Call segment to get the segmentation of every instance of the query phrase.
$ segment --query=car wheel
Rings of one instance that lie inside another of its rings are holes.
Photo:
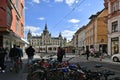
[[[120,60],[116,57],[113,57],[113,61],[116,62]]]

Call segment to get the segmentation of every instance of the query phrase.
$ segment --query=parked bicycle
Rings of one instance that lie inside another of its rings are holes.
[[[12,67],[11,65],[10,70],[16,72],[17,73],[21,70],[23,65],[22,66],[22,62],[20,58],[16,56],[17,57],[12,58],[11,63],[12,61]]]

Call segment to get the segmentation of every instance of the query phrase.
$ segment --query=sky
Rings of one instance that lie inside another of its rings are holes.
[[[48,30],[51,34],[52,37],[58,37],[59,33],[61,33],[63,37],[64,39],[64,36],[67,40],[71,40],[75,32],[81,27],[85,25],[90,21],[89,18],[91,15],[95,14],[99,11],[101,11],[104,7],[104,0],[25,0],[25,39],[27,36],[27,34],[29,30],[30,30],[33,36],[40,36],[44,29],[45,25],[46,24],[47,24]]]

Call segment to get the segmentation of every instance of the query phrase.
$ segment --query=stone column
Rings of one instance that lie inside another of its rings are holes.
[[[112,38],[108,37],[108,55],[111,55],[111,39]]]

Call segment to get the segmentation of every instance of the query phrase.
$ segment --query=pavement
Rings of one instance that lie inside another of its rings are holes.
[[[62,58],[64,59],[62,60],[66,60],[70,59],[71,62],[80,62],[82,59],[83,63],[85,61],[91,61],[104,62],[116,64],[120,64],[120,62],[113,62],[109,56],[104,56],[102,59],[102,61],[100,61],[100,58],[92,57],[90,55],[89,60],[86,60],[86,55],[76,55],[72,54],[68,54]],[[40,59],[41,57],[39,55],[35,55],[34,58]],[[53,56],[51,57],[56,59],[58,57],[55,55],[51,55]],[[41,58],[49,58],[51,56],[44,56]],[[23,59],[27,59],[27,55],[24,55]]]
[[[0,74],[0,80],[26,80],[27,72],[26,68],[28,68],[24,66],[23,70],[18,74],[12,73],[10,72],[6,72],[6,75],[2,74]],[[99,58],[89,57],[89,60],[86,60],[86,56],[84,55],[79,55],[81,56],[78,55],[70,54],[65,56],[64,55],[63,60],[70,60],[70,62],[86,62],[93,61],[97,61],[101,62]],[[111,57],[104,57],[102,60],[102,62],[106,62],[109,63],[118,64],[119,66],[120,63],[114,62],[109,58]],[[27,56],[26,53],[22,59],[24,59],[25,63],[27,62]],[[34,58],[39,58],[40,60],[40,56],[39,55],[35,55]],[[56,58],[58,57],[55,55],[51,57]],[[46,58],[49,56],[45,56],[42,58]]]

